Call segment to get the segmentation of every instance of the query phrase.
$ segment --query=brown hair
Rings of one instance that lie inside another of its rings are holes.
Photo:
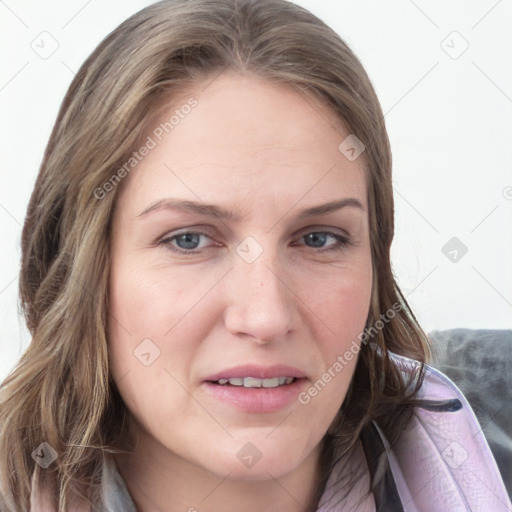
[[[151,5],[129,18],[104,39],[78,71],[64,99],[47,146],[23,226],[20,295],[26,321],[32,335],[31,344],[0,388],[0,487],[4,503],[2,510],[28,510],[31,476],[35,470],[58,497],[58,512],[66,511],[74,495],[98,504],[103,460],[114,450],[126,450],[126,409],[109,374],[107,335],[110,224],[119,186],[99,199],[96,193],[130,157],[148,119],[162,97],[230,68],[318,94],[365,145],[374,283],[367,326],[370,330],[394,304],[400,304],[393,319],[371,334],[371,343],[363,343],[353,382],[339,414],[324,440],[322,458],[324,470],[315,498],[318,502],[333,464],[351,448],[365,426],[374,419],[393,440],[408,421],[411,401],[421,382],[421,373],[408,383],[387,355],[389,350],[424,362],[428,352],[427,340],[394,280],[390,262],[390,246],[394,232],[390,149],[381,108],[369,78],[358,59],[336,33],[308,11],[284,0],[167,0]],[[30,455],[44,440],[59,454],[57,460],[42,472]]]

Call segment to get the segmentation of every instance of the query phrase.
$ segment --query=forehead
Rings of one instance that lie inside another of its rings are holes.
[[[168,195],[213,203],[239,200],[248,208],[250,203],[282,204],[290,206],[300,200],[302,207],[319,199],[335,199],[346,196],[358,197],[364,206],[366,202],[366,172],[364,154],[353,161],[339,147],[351,135],[349,129],[327,105],[316,96],[299,91],[286,84],[273,83],[256,77],[229,72],[181,90],[165,102],[161,102],[148,121],[140,141],[141,148],[145,145],[150,148],[129,175],[122,195],[129,196],[132,207],[142,210],[150,202]]]

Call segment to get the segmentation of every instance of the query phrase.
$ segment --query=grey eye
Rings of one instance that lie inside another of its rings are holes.
[[[332,236],[331,234],[320,232],[311,232],[313,233],[309,233],[303,237],[306,241],[312,242],[310,246],[313,247],[323,247],[326,241],[327,237]]]
[[[181,234],[172,238],[178,246],[178,247],[182,249],[196,249],[199,244],[200,240],[201,234],[197,233],[186,233],[185,234]]]

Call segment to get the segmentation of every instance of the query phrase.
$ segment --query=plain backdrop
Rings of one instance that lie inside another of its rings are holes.
[[[402,289],[425,330],[453,328],[512,328],[512,0],[451,1],[373,0],[301,0],[296,2],[319,16],[345,39],[361,60],[373,82],[382,105],[393,151],[396,210],[396,237],[392,248],[395,274]],[[100,41],[124,19],[152,2],[144,1],[55,0],[39,3],[34,0],[0,0],[0,31],[2,55],[0,82],[1,134],[0,197],[0,231],[2,252],[0,270],[0,379],[7,375],[31,339],[20,317],[17,293],[20,253],[20,235],[27,204],[60,103],[76,71]]]

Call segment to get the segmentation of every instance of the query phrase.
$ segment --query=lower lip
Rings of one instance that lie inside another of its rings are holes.
[[[277,388],[246,388],[242,386],[224,385],[220,385],[209,382],[204,382],[203,384],[207,391],[213,395],[216,399],[233,406],[241,411],[260,413],[277,411],[296,401],[299,394],[304,386],[306,378],[299,378],[290,384],[276,387]]]

